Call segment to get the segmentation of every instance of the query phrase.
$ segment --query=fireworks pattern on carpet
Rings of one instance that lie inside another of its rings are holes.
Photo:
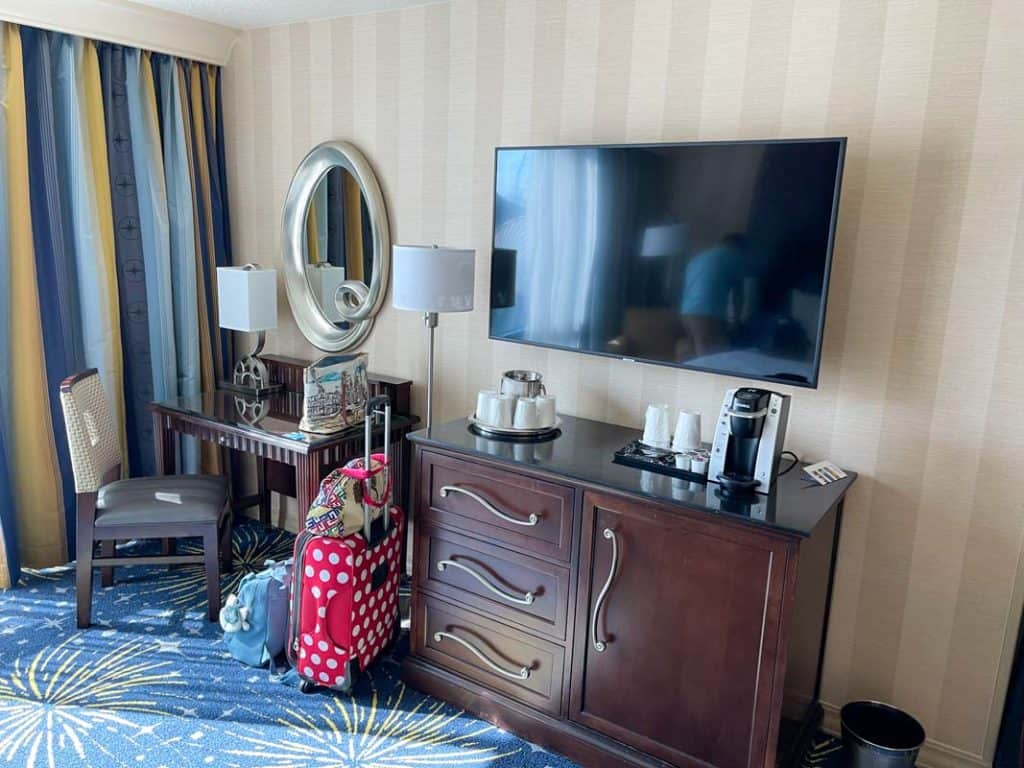
[[[118,569],[113,588],[103,589],[95,578],[92,628],[77,631],[74,620],[74,571],[68,566],[25,573],[18,587],[0,593],[0,764],[31,768],[224,766],[228,768],[433,768],[444,766],[511,768],[574,768],[572,763],[400,683],[398,659],[386,656],[358,681],[350,695],[319,693],[307,695],[278,681],[269,670],[245,667],[228,656],[218,626],[205,620],[204,582],[197,569],[161,566]],[[245,573],[260,570],[267,559],[281,560],[291,555],[291,535],[247,521],[236,527],[234,538],[234,573],[223,578],[225,596]],[[178,549],[189,552],[195,544],[184,540]],[[148,546],[129,545],[144,552]]]
[[[118,569],[113,587],[104,590],[94,579],[93,626],[84,632],[76,629],[73,567],[26,571],[18,587],[0,593],[0,764],[31,768],[223,767],[237,768],[574,768],[574,763],[401,684],[398,659],[385,656],[357,682],[350,695],[323,693],[307,695],[278,681],[268,670],[245,667],[228,656],[218,626],[205,620],[205,584],[199,568],[157,566]],[[266,559],[283,560],[292,554],[291,535],[246,521],[234,531],[234,573],[223,577],[225,597],[245,574],[262,569]],[[803,768],[835,768],[840,754],[839,741],[820,735],[804,757]],[[198,544],[184,540],[178,549],[192,552]],[[147,552],[147,547],[133,544],[129,548]]]

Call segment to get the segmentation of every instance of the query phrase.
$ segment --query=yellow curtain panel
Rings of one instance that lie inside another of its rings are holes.
[[[349,173],[343,173],[344,226],[345,240],[346,278],[354,280],[365,280],[364,273],[364,253],[362,229],[361,191],[357,180]]]
[[[22,561],[27,565],[49,565],[64,562],[66,557],[64,504],[58,481],[60,477],[51,421],[38,296],[29,189],[28,148],[24,74],[20,30],[15,25],[6,25],[4,31],[4,63],[7,79],[7,145],[9,245],[11,256],[10,294],[11,323],[12,387],[12,401],[17,404],[12,410],[10,427],[12,484],[17,502],[15,507]]]

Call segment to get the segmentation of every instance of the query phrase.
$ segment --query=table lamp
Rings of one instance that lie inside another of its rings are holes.
[[[237,362],[234,368],[232,382],[223,382],[223,387],[252,396],[261,397],[280,390],[283,386],[270,384],[268,368],[259,357],[265,344],[267,330],[277,327],[277,302],[276,269],[263,269],[253,263],[238,267],[217,267],[219,324],[221,328],[258,333],[256,346],[251,353]]]
[[[336,296],[339,287],[346,279],[346,269],[326,262],[321,262],[307,266],[307,278],[321,309],[330,322],[335,323],[345,322],[337,308]]]
[[[393,283],[392,304],[397,309],[423,312],[425,326],[428,332],[427,369],[427,402],[426,425],[429,430],[432,425],[432,389],[434,374],[434,338],[439,313],[472,311],[474,299],[474,281],[475,251],[470,249],[458,249],[434,246],[415,246],[393,245],[392,278]]]
[[[672,224],[649,226],[644,231],[640,255],[649,258],[670,255],[676,255],[683,252],[687,233],[687,228],[685,224]]]

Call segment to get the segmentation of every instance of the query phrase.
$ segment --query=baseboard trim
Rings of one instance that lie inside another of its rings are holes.
[[[980,755],[971,753],[935,740],[927,739],[920,752],[917,764],[923,768],[991,768],[991,764]],[[830,734],[840,735],[840,728],[839,707],[830,703],[822,702],[824,713],[822,729]]]

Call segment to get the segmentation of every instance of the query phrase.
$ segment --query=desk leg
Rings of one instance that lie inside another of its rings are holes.
[[[308,510],[319,491],[320,477],[319,469],[320,459],[318,454],[302,455],[297,456],[295,469],[297,514],[297,524],[299,532],[304,529],[306,515]]]
[[[260,456],[256,456],[257,482],[257,492],[259,500],[259,521],[265,525],[270,525],[271,509],[271,494],[267,487],[267,458]]]
[[[155,460],[157,475],[171,475],[175,473],[175,449],[174,432],[167,428],[164,416],[158,412],[153,412],[153,428]]]

